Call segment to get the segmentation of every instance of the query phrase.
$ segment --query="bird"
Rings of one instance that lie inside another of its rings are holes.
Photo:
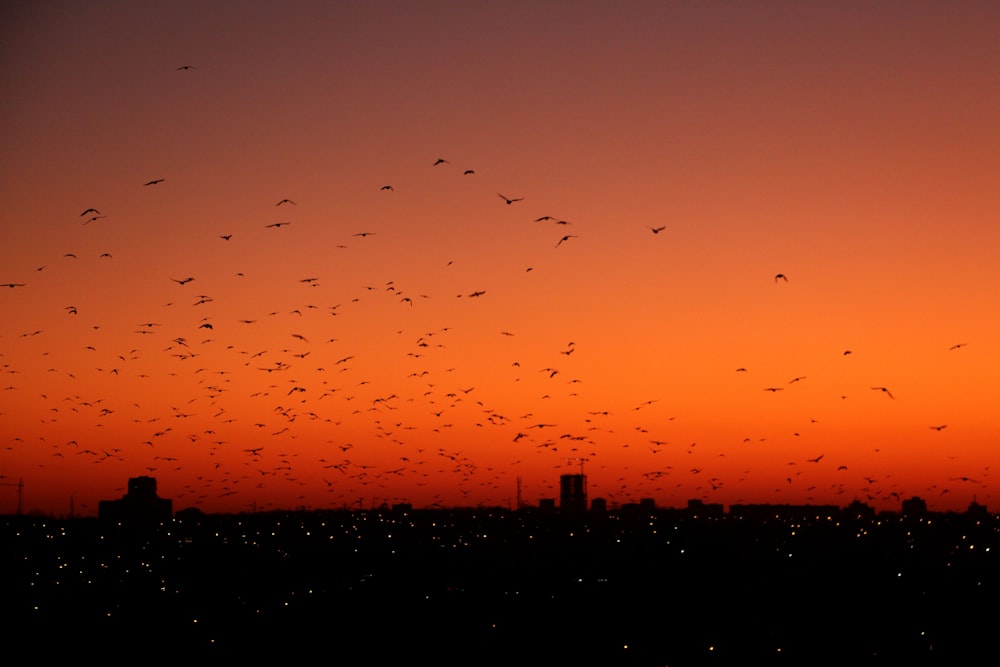
[[[506,204],[510,205],[518,201],[523,200],[523,197],[516,197],[514,198],[508,197],[498,192],[498,196],[505,200]]]
[[[870,388],[873,390],[879,390],[886,394],[891,398],[895,399],[894,398],[893,394],[885,387],[876,387],[874,386]]]
[[[433,164],[433,166],[436,166],[442,164],[450,164],[449,161],[443,158],[438,158]]]
[[[784,280],[786,282],[788,281],[787,277],[782,273],[779,273],[774,276],[774,280],[776,283],[780,280]]]
[[[463,175],[471,175],[475,174],[475,171],[472,169],[466,169],[463,173]]]
[[[231,239],[232,235],[233,234],[223,234],[225,235],[220,235],[220,238],[227,241]]]
[[[177,71],[191,70],[196,69],[196,67],[192,65],[182,65],[176,68]]]
[[[379,188],[383,191],[393,191],[394,187],[391,185],[384,185]]]
[[[80,213],[80,218],[89,214],[100,215],[100,211],[94,208],[89,208]]]
[[[571,238],[576,238],[576,236],[574,235],[564,235],[559,241],[556,245],[555,247],[559,247],[562,243],[570,239]]]
[[[280,206],[284,204],[289,204],[296,205],[296,202],[292,200],[286,198],[279,201],[274,205],[276,206]]]
[[[948,347],[949,351],[959,349],[967,345],[967,343],[959,343]]]
[[[824,455],[821,454],[814,458],[807,459],[808,462],[818,463],[823,457],[824,459]]]
[[[945,423],[944,425],[930,426],[929,428],[936,430],[940,432],[942,430],[948,426]]]
[[[155,185],[160,183],[164,181],[166,179],[160,178],[158,179],[154,179],[146,182],[144,185],[145,186]]]
[[[665,229],[665,226],[662,226],[658,227],[649,227],[653,234],[657,234]]]
[[[361,232],[357,233],[354,233],[353,236],[355,236],[366,237],[370,235],[374,235],[374,232]]]
[[[779,387],[768,387],[763,390],[773,392],[781,391],[783,389]]]
[[[289,225],[292,223],[288,222],[275,222],[277,223],[272,223],[265,226],[267,228],[279,228],[283,226]]]
[[[22,287],[26,285],[23,283],[7,283],[2,285],[3,286],[11,288],[20,287]]]
[[[171,278],[171,280],[180,284],[183,285],[194,280],[193,276],[183,279],[175,279]]]

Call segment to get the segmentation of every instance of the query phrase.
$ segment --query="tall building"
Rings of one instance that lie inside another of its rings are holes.
[[[584,515],[587,510],[586,476],[582,474],[565,474],[560,476],[560,509],[562,514],[567,515]]]
[[[914,496],[907,500],[903,500],[901,510],[903,515],[919,516],[923,516],[927,514],[927,507],[926,503],[921,497]]]
[[[159,498],[157,494],[156,479],[147,475],[128,479],[128,491],[121,499],[113,500],[100,500],[99,505],[99,518],[115,521],[160,521],[169,520],[172,516],[172,500]]]

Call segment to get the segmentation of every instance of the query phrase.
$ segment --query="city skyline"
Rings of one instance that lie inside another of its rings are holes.
[[[651,497],[659,504],[847,504],[856,499],[883,511],[920,496],[932,511],[966,511],[973,499],[996,512],[1000,331],[999,202],[995,194],[1000,9],[990,3],[756,3],[745,6],[681,3],[555,2],[473,6],[457,2],[405,3],[8,3],[0,11],[3,23],[0,188],[7,206],[0,230],[0,512],[97,515],[98,501],[117,496],[131,477],[155,476],[162,497],[211,513],[405,503],[417,507],[509,506],[517,492],[529,503],[559,496],[559,475],[585,470],[589,495],[620,505]]]

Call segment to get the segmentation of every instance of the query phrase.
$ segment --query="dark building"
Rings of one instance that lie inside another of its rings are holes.
[[[873,519],[876,515],[875,509],[866,503],[859,500],[855,499],[845,508],[845,514],[852,518],[858,518]]]
[[[690,499],[687,504],[687,513],[694,516],[707,516],[720,517],[724,515],[724,508],[722,504],[710,503],[705,503],[699,499]]]
[[[586,476],[582,474],[565,474],[560,476],[560,511],[565,515],[583,516],[587,510]]]
[[[985,517],[988,515],[987,506],[979,504],[974,495],[974,497],[967,510],[968,515],[976,517]]]
[[[554,498],[541,498],[539,502],[538,508],[541,513],[547,515],[555,514],[556,510],[556,504]]]
[[[922,516],[927,514],[927,506],[924,500],[916,496],[915,496],[907,500],[902,500],[901,511],[902,515]]]
[[[141,521],[164,521],[172,518],[172,500],[159,498],[157,494],[155,477],[142,476],[129,479],[128,486],[128,491],[121,499],[113,500],[103,500],[99,502],[99,518],[104,520],[128,522]]]

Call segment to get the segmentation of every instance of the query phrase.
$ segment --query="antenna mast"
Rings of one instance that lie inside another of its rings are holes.
[[[21,516],[22,512],[23,481],[23,477],[19,477],[19,481],[17,483],[7,482],[0,483],[5,486],[17,486],[17,491],[18,499],[16,512],[17,516]]]

